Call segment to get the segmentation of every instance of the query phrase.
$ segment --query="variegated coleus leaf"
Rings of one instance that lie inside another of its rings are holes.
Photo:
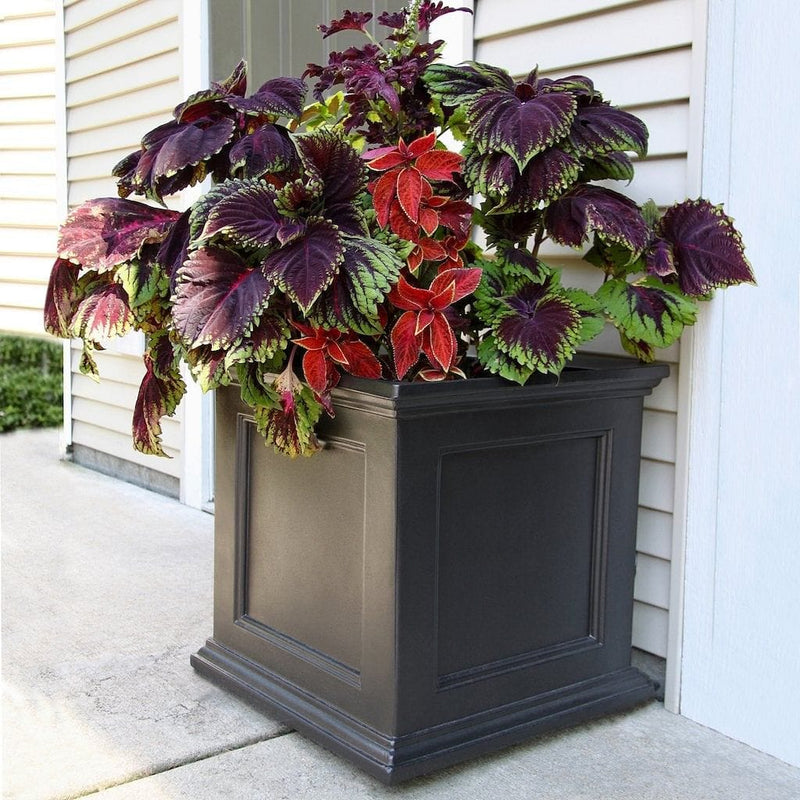
[[[595,297],[584,290],[576,288],[562,288],[562,294],[578,311],[581,321],[578,345],[582,345],[598,336],[604,328],[606,323],[603,306]]]
[[[623,152],[613,152],[593,155],[591,158],[581,157],[581,172],[579,177],[583,181],[597,181],[609,179],[630,182],[634,176],[634,167],[630,158]]]
[[[68,260],[58,258],[52,268],[46,293],[43,314],[45,331],[50,334],[62,338],[67,338],[71,337],[70,328],[73,317],[82,297],[78,279],[80,268]]]
[[[288,77],[277,77],[267,81],[249,97],[243,97],[231,94],[226,97],[226,101],[231,107],[248,115],[279,117],[294,119],[300,116],[303,110],[306,87],[304,82],[300,79]]]
[[[550,204],[545,211],[545,222],[547,230],[552,239],[561,244],[577,248],[585,244],[589,239],[590,234],[594,232],[603,240],[624,245],[636,256],[649,244],[651,233],[636,203],[627,197],[604,187],[589,185],[579,185]]]
[[[251,133],[244,136],[235,143],[229,153],[232,174],[245,179],[258,178],[266,173],[294,175],[299,166],[299,158],[297,152],[287,129],[282,126],[266,123]]]
[[[346,327],[358,333],[370,335],[380,333],[384,327],[379,318],[379,305],[400,276],[410,245],[400,245],[398,249],[374,239],[341,235],[340,239],[343,245],[343,259],[330,287],[323,292],[315,307],[314,318],[322,325],[329,327]]]
[[[275,286],[258,267],[250,267],[236,252],[214,246],[194,251],[178,273],[173,308],[174,325],[189,349],[206,344],[216,349],[225,349],[249,333],[265,308]]]
[[[283,368],[285,359],[285,350],[290,334],[286,321],[283,317],[266,312],[249,335],[244,337],[231,347],[219,349],[204,345],[189,350],[185,356],[193,377],[204,392],[228,384],[233,370],[244,364],[255,364],[263,371],[275,372]]]
[[[572,155],[554,147],[533,157],[513,182],[509,190],[492,210],[492,213],[524,212],[536,210],[542,203],[547,203],[561,195],[577,179],[581,163]]]
[[[504,312],[497,316],[492,329],[497,348],[524,367],[538,372],[559,374],[568,360],[572,358],[581,339],[582,324],[580,312],[560,288],[548,283],[542,284],[526,283],[512,295],[503,298]]]
[[[656,227],[656,235],[671,245],[678,285],[685,294],[696,296],[706,295],[715,288],[743,283],[754,283],[755,279],[750,265],[744,254],[744,248],[740,233],[735,229],[732,219],[724,213],[721,206],[715,206],[703,199],[685,201],[669,207]]]
[[[134,448],[143,453],[167,457],[162,445],[162,432],[161,419],[174,413],[186,389],[177,367],[165,372],[157,370],[151,354],[145,353],[144,358],[146,373],[141,383],[134,409],[132,429]]]
[[[295,302],[306,314],[319,296],[333,281],[344,258],[344,248],[341,237],[335,225],[320,217],[310,217],[302,236],[293,239],[283,246],[267,255],[262,264],[262,270],[267,279],[273,282]]]
[[[92,341],[121,336],[131,331],[134,325],[134,318],[125,289],[108,274],[98,276],[88,273],[80,278],[82,297],[73,315],[69,328],[69,335]]]
[[[667,286],[656,278],[647,278],[632,284],[622,279],[613,279],[605,282],[594,295],[619,331],[629,340],[639,341],[653,347],[664,348],[674,343],[681,334],[684,326],[695,323],[697,308],[695,302],[678,291]]]
[[[212,207],[206,206],[207,212],[205,223],[195,242],[207,241],[218,235],[224,235],[238,244],[257,248],[272,246],[278,243],[278,239],[282,229],[291,227],[294,235],[303,230],[297,223],[283,216],[276,207],[276,191],[272,186],[261,180],[251,180],[243,181],[235,180],[227,183],[224,193],[220,192],[218,202]],[[279,237],[285,240],[290,237],[284,236]]]
[[[134,201],[118,198],[102,198],[84,202],[70,213],[60,229],[57,250],[59,259],[65,259],[102,273],[135,257],[145,243],[160,243],[167,235],[173,225],[180,216],[180,212],[156,208]]]
[[[207,117],[222,106],[231,108],[227,101],[244,97],[246,93],[247,83],[247,65],[244,60],[240,60],[233,70],[230,76],[219,82],[212,82],[209,88],[192,94],[186,100],[174,108],[173,115],[176,120],[185,122]]]
[[[592,102],[580,103],[569,130],[568,139],[577,154],[582,157],[594,157],[598,155],[621,151],[630,151],[643,158],[647,154],[648,131],[644,123],[637,116],[596,99]]]
[[[487,333],[482,338],[477,348],[477,356],[481,365],[489,372],[521,385],[527,381],[535,371],[531,368],[523,365],[500,349],[497,344],[496,337],[491,333]]]
[[[456,107],[472,100],[484,90],[495,89],[513,91],[514,81],[506,71],[500,68],[477,62],[468,62],[457,66],[440,63],[435,63],[428,66],[422,76],[431,94],[444,105]]]
[[[114,274],[115,279],[125,290],[130,308],[135,311],[145,306],[151,305],[156,298],[167,300],[169,296],[169,280],[157,260],[157,248],[154,246],[144,247],[140,256],[118,267]]]
[[[313,391],[293,373],[290,364],[274,381],[271,388],[278,396],[280,404],[276,407],[259,406],[253,411],[257,429],[265,438],[267,444],[272,444],[276,451],[294,457],[300,455],[309,456],[320,449],[314,430],[322,411],[322,405],[315,397]]]
[[[577,106],[575,98],[570,93],[554,93],[538,94],[528,84],[524,84],[515,91],[488,89],[467,104],[465,115],[470,128],[470,137],[482,152],[503,152],[510,156],[521,171],[534,156],[554,144],[566,135],[574,118]]]

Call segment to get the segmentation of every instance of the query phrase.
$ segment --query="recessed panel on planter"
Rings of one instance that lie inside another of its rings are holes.
[[[439,684],[443,686],[556,657],[597,643],[603,527],[606,486],[606,436],[598,433],[572,434],[562,437],[548,437],[443,451],[439,467],[440,493],[450,499],[439,511],[437,553],[437,627]]]
[[[270,480],[256,484],[258,490],[248,492],[248,512],[243,533],[244,557],[243,616],[246,623],[264,628],[264,634],[287,638],[293,649],[303,648],[346,666],[354,674],[360,670],[362,642],[365,500],[365,454],[363,445],[345,440],[329,440],[326,449],[312,458],[287,459],[264,446],[252,423],[248,423],[252,440],[249,469],[252,475],[270,475]],[[315,502],[297,503],[297,486],[305,486]],[[326,538],[332,520],[336,520],[337,536]]]

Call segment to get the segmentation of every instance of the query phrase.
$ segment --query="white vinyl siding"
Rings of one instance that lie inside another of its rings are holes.
[[[151,128],[168,120],[175,105],[182,99],[179,0],[68,0],[64,2],[67,159],[67,199],[70,208],[90,198],[118,195],[111,171],[119,160],[138,147],[142,135]],[[163,442],[170,459],[141,455],[133,449],[131,438],[131,418],[144,368],[141,357],[142,339],[137,334],[107,343],[108,350],[96,354],[101,380],[99,384],[78,372],[79,343],[74,343],[72,355],[72,442],[77,460],[91,452],[93,465],[105,463],[117,464],[112,471],[126,473],[120,462],[147,469],[167,478],[170,491],[176,491],[182,472],[180,418],[163,420]]]
[[[564,0],[561,4],[536,0],[477,0],[475,11],[475,60],[500,65],[519,78],[538,65],[540,75],[551,77],[573,74],[587,74],[606,98],[643,118],[650,131],[649,156],[636,164],[636,178],[630,186],[620,188],[639,202],[652,198],[662,207],[687,196],[687,154],[691,132],[689,106],[692,83],[692,49],[694,0],[655,0],[634,2],[619,0]],[[671,374],[645,402],[641,471],[637,566],[634,617],[634,645],[663,657],[667,652],[677,427],[679,346],[674,346],[658,355],[671,366]],[[574,253],[545,244],[540,254],[547,260],[565,266],[573,283],[594,290],[599,284],[600,274],[593,268],[580,265]],[[622,353],[615,331],[607,330],[586,348],[596,352]]]
[[[42,313],[45,290],[53,260],[58,220],[56,181],[57,166],[56,95],[56,25],[55,0],[29,0],[20,3],[3,0],[0,4],[0,331],[43,336]]]

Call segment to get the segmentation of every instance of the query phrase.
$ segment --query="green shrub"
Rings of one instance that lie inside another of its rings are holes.
[[[0,335],[0,431],[4,432],[21,428],[58,426],[62,424],[63,417],[62,402],[62,347],[56,342],[18,336]]]

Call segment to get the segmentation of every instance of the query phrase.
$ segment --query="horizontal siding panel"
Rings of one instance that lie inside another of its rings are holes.
[[[642,455],[647,458],[675,463],[676,455],[676,427],[677,423],[675,414],[648,409],[645,409],[643,417],[643,430]]]
[[[25,226],[33,228],[54,228],[60,223],[58,207],[55,199],[35,199],[37,200],[0,198],[0,225],[5,226],[18,227]],[[0,240],[0,252],[3,248],[3,244]]]
[[[13,199],[48,200],[56,196],[56,180],[54,175],[16,175],[0,174],[0,198]]]
[[[14,308],[28,309],[38,312],[41,324],[41,310],[44,306],[45,284],[0,281],[0,294],[3,306]]]
[[[668,632],[669,618],[666,610],[635,601],[633,615],[632,642],[633,646],[656,655],[662,658],[666,658],[667,654]]]
[[[97,179],[108,179],[117,163],[131,152],[132,146],[117,150],[70,158],[68,176],[69,181],[83,181]]]
[[[181,67],[178,50],[176,49],[127,66],[120,67],[112,72],[106,72],[71,83],[67,90],[67,103],[72,107],[107,98],[119,96],[143,87],[161,82],[169,77],[177,80]]]
[[[641,204],[652,198],[658,205],[663,207],[686,198],[686,159],[682,156],[678,157],[647,159],[636,164],[636,175],[633,181],[628,185],[624,186],[624,193]],[[611,181],[604,181],[600,185],[606,185],[610,188],[619,191],[620,186],[619,182]]]
[[[16,74],[8,75],[0,75],[0,97],[7,98],[23,98],[52,97],[55,92],[55,73],[48,69],[40,72],[28,72],[24,76]]]
[[[642,458],[640,468],[639,505],[659,511],[673,512],[674,498],[675,468],[672,464]]]
[[[112,177],[107,177],[102,179],[71,182],[68,187],[68,206],[72,208],[88,200],[101,197],[114,197],[118,196],[115,179]]]
[[[97,393],[91,387],[101,386],[106,380],[120,384],[125,384],[137,390],[145,371],[143,362],[140,356],[121,355],[113,352],[95,352],[95,357],[101,377],[101,384],[96,383],[90,378],[79,373],[79,363],[81,355],[81,345],[77,340],[73,342],[71,358],[71,368],[74,374],[74,379],[84,386],[83,396],[92,397]]]
[[[662,0],[651,4],[642,4],[592,17],[586,17],[549,26],[515,32],[508,36],[476,41],[476,60],[502,66],[514,75],[525,75],[535,66],[548,70],[579,67],[585,65],[690,45],[692,33],[692,0]],[[602,35],[598,35],[598,27],[602,25]]]
[[[96,401],[100,401],[106,406],[124,409],[128,414],[134,407],[138,393],[138,385],[127,383],[118,382],[114,380],[103,370],[102,366],[98,363],[101,379],[99,383],[87,376],[79,373],[73,376],[73,397],[79,397]]]
[[[645,397],[645,408],[662,411],[669,411],[677,414],[678,404],[678,367],[677,363],[670,363],[670,373],[653,391],[651,395]]]
[[[131,437],[132,415],[129,409],[109,406],[106,401],[100,402],[93,399],[73,396],[72,419],[96,426],[102,419],[102,427]],[[162,444],[164,448],[177,452],[180,448],[180,424],[177,420],[165,417],[162,421]]]
[[[658,558],[639,552],[636,558],[636,575],[634,593],[635,599],[653,606],[665,609],[669,609],[670,577],[670,564],[668,560]]]
[[[91,23],[94,23],[113,15],[120,11],[137,4],[141,0],[77,0],[79,2],[65,3],[64,18],[65,31],[72,32]]]
[[[591,64],[586,70],[598,91],[613,104],[625,107],[635,107],[659,103],[673,103],[677,101],[688,101],[691,85],[691,49],[686,47],[657,53],[627,57],[616,61]],[[561,77],[565,70],[549,71],[542,69],[539,74],[550,77]]]
[[[56,169],[56,158],[54,150],[32,150],[28,151],[0,150],[0,174],[13,175],[55,175]]]
[[[55,146],[56,136],[55,123],[28,125],[8,123],[0,125],[0,149],[9,150],[36,150]]]
[[[181,475],[181,460],[178,452],[165,448],[165,452],[172,458],[162,458],[140,453],[133,448],[130,433],[124,434],[77,420],[72,424],[72,441],[78,445],[82,445],[133,463],[150,468],[179,479]]]
[[[0,9],[0,18],[3,22],[0,26],[0,47],[15,47],[21,45],[27,45],[52,43],[54,39],[54,28],[52,15],[42,16],[26,16],[8,17],[4,10]],[[24,4],[28,0],[22,0]]]
[[[76,107],[71,107],[71,101],[68,93],[67,129],[68,133],[99,128],[114,122],[140,118],[140,109],[145,108],[152,112],[163,109],[166,116],[175,107],[175,97],[179,90],[179,82],[170,77],[166,83],[137,90],[124,95]],[[140,136],[146,131],[142,130]]]
[[[10,307],[4,307],[0,304],[0,332],[31,335],[41,337],[45,336],[43,329],[41,309],[25,309]]]
[[[175,21],[158,30],[144,32],[126,37],[122,40],[83,55],[75,56],[66,61],[66,81],[68,85],[76,81],[94,75],[110,71],[114,69],[136,63],[140,60],[174,50],[181,34],[178,23]]]
[[[599,12],[607,11],[617,7],[630,5],[641,0],[561,0],[557,3],[547,0],[528,0],[522,3],[518,0],[479,0],[475,3],[474,24],[474,37],[478,39],[499,35],[516,29],[539,26]]]
[[[171,0],[145,0],[127,7],[97,22],[68,30],[66,38],[65,56],[69,59],[123,42],[129,37],[133,37],[145,33],[159,36],[166,25],[171,22],[177,23],[178,13],[178,3]]]
[[[0,253],[0,280],[18,280],[24,282],[34,282],[47,283],[53,262],[53,256],[42,256],[36,257],[7,255]]]
[[[51,42],[43,44],[35,44],[4,48],[0,49],[0,73],[18,74],[38,71],[55,63],[56,53],[55,44]]]
[[[23,228],[0,228],[0,252],[10,255],[52,256],[55,252],[56,246],[56,231],[49,229],[34,230]]]
[[[5,19],[14,19],[22,17],[45,16],[52,14],[55,0],[25,0],[24,3],[15,3],[4,13]]]
[[[680,154],[682,155],[688,152],[690,127],[689,118],[689,108],[688,103],[674,103],[655,107],[644,107],[636,109],[636,115],[640,117],[647,127],[649,132],[648,153],[649,157]],[[637,167],[637,172],[640,165],[643,166],[649,162],[638,162]]]
[[[148,107],[146,115],[123,122],[108,121],[101,127],[91,130],[73,133],[68,135],[67,142],[68,151],[71,159],[79,156],[124,149],[128,151],[138,148],[143,133],[169,120],[162,109],[153,114]]]
[[[637,551],[662,559],[670,560],[672,551],[672,515],[668,513],[645,508],[639,508],[637,526]]]
[[[0,120],[14,120],[14,124],[25,124],[48,123],[56,117],[55,99],[51,97],[24,97],[22,98],[0,99]]]

